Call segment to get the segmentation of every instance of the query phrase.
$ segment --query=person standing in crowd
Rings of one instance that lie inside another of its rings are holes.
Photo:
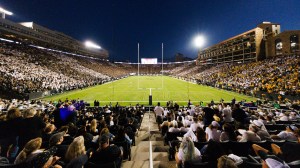
[[[208,125],[211,124],[212,121],[214,121],[213,115],[214,117],[215,112],[211,107],[210,109],[210,105],[209,107],[204,107],[203,109],[204,115],[203,119],[204,123],[204,125]]]
[[[160,125],[162,124],[163,118],[162,117],[164,113],[164,109],[160,106],[160,102],[159,101],[157,105],[154,109],[154,112],[156,117],[156,121],[158,125],[159,131],[161,130]]]
[[[230,106],[225,107],[222,111],[222,115],[224,123],[231,123],[233,120],[232,115],[232,111]]]
[[[241,109],[239,104],[234,104],[233,110],[232,113],[232,117],[234,118],[235,124],[236,129],[245,128],[244,126],[246,122],[247,117],[248,117],[243,109]]]
[[[44,129],[46,126],[45,122],[39,117],[35,116],[36,115],[36,111],[34,108],[30,108],[25,111],[24,116],[25,117],[20,124],[21,124],[22,127],[21,128],[19,140],[19,147],[22,148],[23,148],[26,143],[30,140],[38,137],[42,137],[42,133]]]
[[[15,108],[10,108],[12,109],[8,110],[6,117],[6,121],[2,122],[0,128],[0,144],[1,146],[0,153],[3,153],[2,154],[7,152],[8,148],[12,143],[15,144],[16,138],[19,134],[22,127],[21,123],[23,119],[19,109]]]

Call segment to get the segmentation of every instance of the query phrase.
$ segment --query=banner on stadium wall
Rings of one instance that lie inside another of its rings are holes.
[[[157,58],[141,58],[141,64],[157,64]]]

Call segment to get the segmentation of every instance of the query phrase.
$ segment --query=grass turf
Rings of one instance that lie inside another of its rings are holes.
[[[225,100],[225,102],[229,102],[235,97],[237,101],[244,100],[244,99],[248,101],[255,100],[255,98],[243,95],[236,93],[201,85],[198,85],[174,78],[166,76],[134,76],[126,78],[120,80],[79,90],[70,91],[60,94],[52,96],[46,97],[45,96],[44,100],[51,100],[56,101],[60,99],[64,101],[67,97],[69,100],[74,99],[80,99],[84,100],[93,105],[94,100],[99,100],[101,106],[111,103],[114,104],[118,101],[120,105],[127,105],[131,104],[133,105],[137,103],[148,105],[148,100],[151,87],[151,90],[153,98],[153,105],[160,101],[164,106],[167,101],[172,100],[176,102],[180,105],[187,105],[189,98],[193,104],[199,104],[200,100],[206,103],[212,100],[219,102],[221,98]]]

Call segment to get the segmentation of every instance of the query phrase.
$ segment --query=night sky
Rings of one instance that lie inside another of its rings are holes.
[[[91,40],[108,50],[110,54],[110,60],[119,61],[124,61],[129,60],[133,62],[137,62],[137,43],[140,42],[140,57],[158,58],[160,62],[161,54],[161,43],[164,43],[164,61],[174,61],[174,55],[179,52],[190,58],[196,58],[197,50],[192,44],[193,37],[199,33],[204,35],[206,39],[205,47],[215,44],[228,38],[256,27],[256,25],[264,21],[269,21],[281,24],[282,31],[287,30],[300,30],[300,0],[192,0],[0,0],[0,6],[14,13],[13,17],[8,15],[7,19],[18,22],[27,21],[31,21],[48,28],[59,31],[71,36],[80,41]]]

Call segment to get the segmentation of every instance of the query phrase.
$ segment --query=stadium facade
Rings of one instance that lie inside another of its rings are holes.
[[[263,22],[255,28],[245,32],[223,41],[219,43],[204,49],[198,52],[198,58],[197,63],[201,65],[202,64],[211,64],[234,63],[242,63],[253,62],[281,55],[285,55],[300,54],[299,45],[300,30],[290,31],[285,31],[281,33],[281,28],[280,24],[268,22]]]
[[[87,56],[104,59],[107,59],[109,55],[108,51],[104,49],[99,50],[95,49],[86,48],[86,46],[81,42],[71,37],[60,32],[54,31],[39,25],[32,22],[28,22],[16,23],[12,21],[2,18],[0,18],[0,37],[6,39],[15,41],[23,43],[30,45],[34,45],[43,47],[72,53]]]

